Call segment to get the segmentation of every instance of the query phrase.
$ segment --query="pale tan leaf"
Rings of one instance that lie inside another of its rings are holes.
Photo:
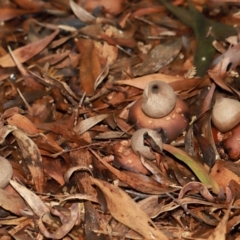
[[[94,116],[81,121],[74,127],[74,131],[78,133],[79,134],[81,134],[85,132],[98,123],[105,119],[110,115],[108,114],[100,114],[95,116]]]
[[[70,0],[69,3],[72,10],[78,19],[82,21],[83,22],[87,23],[91,23],[95,21],[95,17],[88,12],[80,6],[77,4],[72,0]]]
[[[14,126],[10,125],[7,125],[1,128],[0,129],[0,144],[2,144],[5,140],[9,133],[10,133],[15,130],[16,130],[18,129]]]
[[[144,211],[140,209],[136,202],[135,202],[122,190],[118,187],[103,181],[93,178],[92,181],[103,193],[107,202],[108,209],[112,216],[117,220],[128,227],[132,229],[140,234],[146,239],[157,239],[166,240],[168,239],[163,232],[160,231]]]
[[[223,217],[217,226],[214,230],[212,234],[209,236],[208,240],[225,240],[226,238],[227,228],[227,224],[229,217],[229,216],[231,209],[231,205],[233,204],[230,204],[226,212],[225,213],[224,217]]]
[[[30,171],[37,191],[41,193],[43,190],[44,175],[43,171],[43,167],[42,158],[40,154],[39,150],[35,143],[23,132],[20,130],[14,130],[13,133],[21,150],[23,158],[26,160],[28,167]]]
[[[28,204],[29,206],[38,217],[41,217],[44,213],[48,213],[49,211],[48,207],[44,204],[42,200],[35,194],[34,195],[33,191],[29,190],[24,186],[13,180],[10,180],[10,183],[12,186],[22,197]]]

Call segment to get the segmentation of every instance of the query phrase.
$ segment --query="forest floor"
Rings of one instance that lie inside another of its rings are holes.
[[[239,42],[240,8],[238,1],[216,0],[132,0],[51,0],[47,1],[11,0],[0,2],[0,196],[0,240],[57,239],[72,240],[175,239],[192,239],[227,240],[240,239],[240,169],[239,165],[240,153],[240,86],[239,82],[240,46]]]

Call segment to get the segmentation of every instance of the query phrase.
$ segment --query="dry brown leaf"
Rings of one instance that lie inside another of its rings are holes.
[[[94,85],[97,78],[100,74],[102,71],[101,62],[102,60],[98,52],[99,51],[95,46],[95,42],[89,39],[79,39],[76,43],[78,49],[81,54],[80,65],[81,86],[81,90],[88,95],[93,95],[94,91]]]
[[[226,212],[225,210],[225,214],[224,216],[221,220],[217,226],[214,230],[212,234],[209,236],[208,240],[224,240],[226,239],[227,227],[227,223],[230,215],[231,207],[232,203],[231,203],[228,208]]]
[[[18,69],[24,78],[24,79],[26,86],[30,87],[33,90],[37,89],[39,90],[43,88],[44,87],[37,82],[31,77],[29,75],[27,71],[23,66],[18,60],[15,56],[10,47],[8,47],[9,53],[14,61]]]
[[[24,186],[13,180],[10,180],[10,183],[12,186],[21,196],[28,204],[29,206],[38,217],[41,217],[44,213],[48,213],[49,211],[49,209],[40,198],[40,197],[33,193],[34,192],[28,189]]]
[[[62,186],[65,184],[64,178],[63,177],[61,164],[59,160],[60,159],[55,159],[44,157],[42,157],[43,161],[44,171],[46,174],[52,178]]]
[[[81,200],[87,200],[92,202],[99,203],[98,199],[96,198],[98,197],[90,194],[72,194],[68,196],[61,199],[60,198],[60,203],[64,202],[68,200],[78,199]]]
[[[67,50],[63,53],[50,54],[36,61],[38,63],[42,63],[47,62],[51,65],[54,65],[62,61],[67,57],[69,56],[70,52],[71,51]]]
[[[109,114],[101,114],[94,116],[81,121],[79,121],[79,123],[74,127],[74,131],[80,135],[81,134],[85,132],[95,125],[108,117],[109,117]]]
[[[10,133],[15,130],[17,130],[17,128],[15,126],[7,125],[0,128],[0,136],[1,136],[0,140],[0,144],[2,144],[5,140],[6,138],[9,134]]]
[[[157,72],[158,71],[163,67],[170,63],[171,62],[176,58],[180,51],[182,47],[182,41],[181,39],[177,39],[173,41],[168,43],[164,43],[156,46],[148,53],[147,57],[139,68],[135,71],[134,76],[140,76]]]
[[[44,8],[46,4],[45,2],[39,0],[35,1],[27,0],[14,0],[15,3],[17,3],[17,5],[24,9],[35,9],[39,11],[40,10]]]
[[[98,160],[108,169],[115,175],[116,175],[118,179],[124,182],[131,187],[141,192],[151,194],[162,194],[167,192],[171,192],[177,189],[167,187],[163,184],[161,184],[153,179],[149,177],[142,174],[128,171],[121,171],[113,167],[102,159],[92,150],[91,151]]]
[[[28,14],[36,12],[36,10],[26,10],[10,8],[3,8],[1,7],[0,21],[2,22],[7,21],[16,17],[18,17],[25,14]]]
[[[78,19],[82,21],[83,22],[87,23],[91,24],[89,23],[95,23],[93,22],[97,19],[96,18],[80,6],[77,4],[72,0],[70,0],[69,3],[72,10]]]
[[[59,31],[60,30],[56,30],[50,35],[33,43],[28,44],[13,51],[14,56],[17,58],[20,63],[23,63],[30,59],[34,56],[40,52],[58,35]],[[10,54],[8,54],[0,58],[0,66],[5,67],[11,67],[15,66],[15,63],[12,58]]]
[[[147,84],[152,81],[159,80],[163,81],[171,85],[175,91],[179,91],[188,90],[196,87],[201,88],[205,86],[209,85],[210,82],[209,79],[202,80],[201,78],[186,79],[182,76],[174,76],[163,74],[149,74],[151,75],[147,75],[127,80],[120,80],[116,81],[116,84],[123,85],[127,85],[135,87],[140,89],[144,89]]]
[[[107,206],[109,211],[114,218],[128,227],[132,229],[142,235],[146,239],[156,239],[167,240],[169,239],[164,233],[159,230],[148,216],[125,192],[116,186],[100,180],[93,178],[92,181],[103,193],[107,202]]]
[[[215,72],[211,70],[209,70],[208,73],[210,77],[216,84],[216,85],[220,86],[220,87],[228,92],[235,94],[237,94],[239,98],[240,96],[240,92],[236,89],[230,86],[225,82],[224,81],[218,74],[218,73]]]
[[[127,1],[126,0],[122,0],[114,1],[114,2],[111,0],[88,0],[86,1],[84,6],[87,10],[91,12],[92,11],[96,8],[98,7],[102,7],[106,13],[108,13],[112,15],[116,15],[120,13],[123,9],[124,6]]]
[[[6,189],[4,190],[0,189],[0,203],[1,207],[17,215],[21,216],[22,215],[22,211],[28,206],[26,204],[20,196],[15,193],[12,193],[6,190]]]
[[[180,191],[178,198],[180,199],[184,197],[183,196],[187,193],[185,192],[192,191],[196,191],[200,192],[203,197],[210,202],[214,202],[215,200],[215,199],[211,194],[208,189],[205,185],[199,182],[190,182],[183,186],[183,187]]]
[[[34,135],[39,133],[38,129],[35,126],[28,118],[20,114],[17,113],[15,114],[9,118],[6,119],[6,120],[10,126],[11,125],[15,126],[23,131],[27,134]]]
[[[44,177],[43,167],[42,158],[38,148],[34,142],[23,132],[20,130],[14,130],[12,133],[15,137],[19,147],[20,147],[22,155],[26,162],[31,173],[36,190],[40,193],[43,191]]]
[[[228,71],[229,71],[236,68],[240,63],[239,53],[240,51],[240,44],[238,44],[234,46],[229,48],[226,52],[221,55],[221,58],[220,62],[211,70],[218,74],[220,77],[224,77]]]
[[[223,161],[219,160],[217,160],[211,170],[211,174],[210,175],[214,178],[217,183],[225,189],[229,184],[231,180],[235,180],[239,185],[240,183],[240,179],[237,174],[236,174],[228,169],[225,165]]]
[[[104,42],[103,45],[102,49],[102,53],[101,54],[104,59],[107,59],[107,64],[110,65],[114,63],[117,59],[118,55],[118,48],[116,46],[110,45],[106,42]]]

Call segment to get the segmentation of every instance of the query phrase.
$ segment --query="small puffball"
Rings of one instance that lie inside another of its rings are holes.
[[[146,158],[151,160],[155,159],[155,155],[151,152],[150,147],[144,145],[144,134],[147,133],[155,142],[159,147],[162,151],[162,140],[161,135],[157,132],[156,131],[145,128],[143,128],[134,132],[131,139],[131,146],[133,150],[136,154],[140,154]]]
[[[234,128],[240,121],[240,102],[236,100],[227,98],[219,98],[221,99],[217,99],[212,112],[212,121],[214,125],[219,131],[224,132],[228,131]]]
[[[13,175],[13,170],[12,166],[8,160],[3,157],[0,156],[0,188],[3,189],[9,184],[9,182]]]
[[[142,107],[142,111],[148,116],[154,118],[161,118],[169,114],[174,108],[176,103],[176,99],[177,97],[172,87],[168,84],[162,81],[151,81],[145,88],[143,94]]]

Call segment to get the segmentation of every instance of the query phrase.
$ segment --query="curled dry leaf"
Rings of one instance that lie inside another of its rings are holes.
[[[60,198],[60,203],[70,200],[76,199],[83,200],[87,200],[92,202],[99,203],[99,202],[96,196],[88,194],[82,194],[78,193],[80,194],[71,194],[70,196],[62,198],[61,200]]]
[[[53,239],[61,239],[66,235],[69,233],[76,223],[78,219],[79,215],[79,210],[78,203],[73,203],[71,207],[69,208],[70,212],[70,216],[65,219],[61,227],[60,227],[53,233],[49,232],[44,225],[41,218],[38,220],[38,224],[40,231],[46,238]]]
[[[201,183],[197,182],[190,182],[184,186],[183,187],[180,192],[178,197],[179,199],[183,198],[183,197],[186,193],[186,192],[194,190],[197,191],[199,191],[204,198],[210,202],[214,202],[215,200],[215,199],[211,194],[206,186]]]
[[[78,18],[81,21],[87,23],[92,23],[96,20],[95,17],[88,12],[79,5],[77,4],[72,0],[70,0],[69,3],[71,8],[74,13]]]
[[[72,167],[65,172],[64,177],[65,182],[69,182],[69,180],[72,174],[76,171],[88,171],[93,177],[93,174],[90,168],[89,167],[81,166],[74,166],[76,167]]]
[[[226,52],[221,55],[221,59],[219,63],[214,67],[212,71],[216,72],[220,77],[224,77],[228,71],[229,71],[236,68],[240,63],[240,59],[239,55],[240,49],[240,44],[238,44],[234,46],[229,48]]]
[[[104,181],[93,178],[92,181],[103,193],[107,202],[107,206],[109,211],[114,218],[128,227],[132,229],[142,235],[146,239],[155,239],[168,240],[168,237],[161,231],[160,231],[148,216],[125,192],[116,186],[110,184]]]
[[[0,144],[2,144],[5,140],[6,138],[9,134],[10,133],[15,130],[16,130],[18,129],[14,126],[10,125],[5,125],[7,126],[2,126],[4,127],[0,128]]]

